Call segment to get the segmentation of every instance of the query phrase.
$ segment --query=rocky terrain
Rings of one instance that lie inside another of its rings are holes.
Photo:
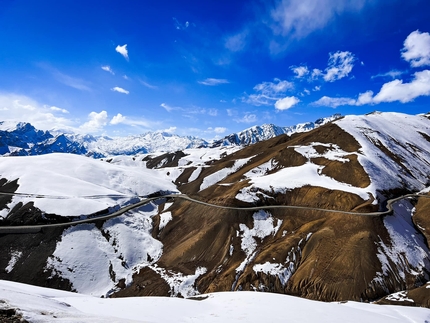
[[[102,210],[110,212],[130,203],[138,196],[146,196],[160,191],[179,192],[205,204],[182,198],[161,199],[110,220],[42,230],[36,233],[18,234],[0,234],[0,278],[94,295],[115,297],[153,295],[189,297],[204,293],[223,291],[250,290],[288,294],[315,300],[332,301],[349,300],[423,306],[429,306],[430,252],[428,242],[430,223],[427,218],[430,204],[430,115],[410,115],[394,113],[374,113],[362,116],[347,116],[320,126],[310,131],[279,136],[244,147],[235,146],[185,149],[177,152],[113,156],[97,160],[63,154],[26,157],[4,157],[0,162],[1,191],[46,195],[52,198],[37,198],[33,196],[1,196],[0,206],[4,224],[17,211],[31,204],[24,218],[38,211],[41,218],[54,214],[59,217],[75,216],[84,217]],[[383,215],[374,212],[385,210],[388,199],[419,191],[420,195],[395,202],[393,214]],[[284,204],[301,208],[278,208]],[[96,195],[112,196],[97,199]],[[112,197],[123,194],[121,199]]]

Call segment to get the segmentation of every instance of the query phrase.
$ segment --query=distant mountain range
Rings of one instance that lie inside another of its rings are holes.
[[[271,124],[265,124],[261,126],[254,126],[238,133],[234,133],[210,143],[200,138],[189,136],[181,136],[164,132],[148,132],[141,135],[111,138],[106,136],[97,136],[66,133],[59,131],[45,131],[39,130],[29,123],[22,122],[18,123],[0,122],[0,155],[17,156],[39,155],[59,152],[90,156],[94,158],[121,155],[133,155],[141,153],[172,152],[190,148],[207,147],[213,148],[223,146],[246,146],[284,134],[290,135],[308,131],[341,117],[338,113],[327,118],[318,119],[314,122],[304,123],[288,127],[281,127]]]

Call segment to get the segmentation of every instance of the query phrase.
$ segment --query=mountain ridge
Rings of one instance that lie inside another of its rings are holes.
[[[148,132],[138,135],[123,137],[94,136],[87,134],[76,134],[59,130],[47,131],[37,130],[31,123],[20,122],[16,124],[9,122],[0,122],[0,155],[17,156],[37,155],[58,152],[77,154],[97,158],[119,155],[132,155],[144,153],[167,152],[173,152],[190,148],[207,147],[213,148],[223,146],[245,146],[269,139],[284,134],[290,135],[311,130],[326,123],[338,119],[340,115],[336,114],[330,117],[318,119],[314,122],[309,122],[287,127],[281,127],[270,124],[265,124],[248,128],[238,133],[234,133],[210,143],[203,139],[191,136],[179,136],[175,134],[160,131]]]

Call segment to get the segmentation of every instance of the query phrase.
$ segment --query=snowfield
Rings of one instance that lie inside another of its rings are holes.
[[[323,303],[280,294],[253,292],[231,292],[215,293],[198,296],[200,300],[159,297],[145,297],[105,299],[0,280],[0,297],[4,302],[0,304],[0,308],[17,308],[24,318],[33,323],[54,322],[62,323],[81,322],[95,323],[148,322],[176,323],[181,322],[248,322],[252,323],[271,322],[282,322],[297,323],[308,322],[331,323],[363,323],[393,323],[397,322],[424,323],[430,321],[430,310],[422,308],[380,305],[353,302],[339,303]]]
[[[20,202],[26,203],[34,200],[34,206],[47,213],[53,213],[64,216],[74,216],[87,215],[108,208],[114,208],[128,203],[138,196],[145,196],[160,191],[178,192],[176,188],[169,177],[164,172],[156,170],[149,170],[143,167],[131,167],[111,164],[103,161],[77,155],[56,153],[41,156],[5,157],[0,159],[0,171],[1,177],[11,181],[18,179],[19,186],[16,192],[25,194],[48,195],[52,198],[39,198],[20,196],[14,196],[7,209],[0,210],[0,216],[6,216],[10,209]],[[115,195],[115,197],[89,198],[96,195]]]

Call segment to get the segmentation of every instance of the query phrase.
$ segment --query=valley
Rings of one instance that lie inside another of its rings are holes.
[[[428,306],[430,296],[424,292],[430,279],[430,252],[427,237],[429,230],[430,164],[429,115],[411,115],[396,113],[374,113],[361,116],[348,116],[330,121],[308,131],[279,135],[251,144],[193,148],[144,154],[114,155],[98,159],[76,154],[54,153],[30,156],[3,156],[0,162],[0,217],[0,268],[0,279],[71,291],[96,297],[116,298],[143,296],[195,297],[199,295],[230,291],[250,291],[275,293],[328,302],[350,301],[405,305]],[[408,130],[398,134],[399,125]]]

